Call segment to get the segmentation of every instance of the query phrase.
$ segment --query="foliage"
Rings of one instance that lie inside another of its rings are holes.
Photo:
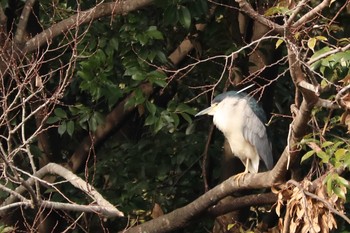
[[[248,31],[244,36],[237,32],[237,5],[231,2],[216,3],[204,0],[193,1],[183,0],[162,1],[156,0],[153,4],[126,14],[93,20],[56,37],[48,48],[43,48],[46,61],[41,63],[36,73],[43,73],[45,88],[32,94],[45,101],[60,88],[59,96],[42,113],[43,119],[36,116],[25,122],[25,131],[14,134],[8,126],[16,128],[23,119],[21,115],[35,110],[37,99],[21,103],[18,97],[15,102],[18,106],[11,110],[9,116],[4,117],[0,126],[7,134],[0,139],[0,144],[7,141],[6,135],[14,136],[11,146],[20,149],[11,158],[18,167],[33,172],[32,164],[40,165],[48,153],[40,142],[39,133],[46,133],[48,143],[52,148],[51,162],[67,162],[68,166],[84,139],[91,139],[93,143],[87,146],[88,157],[77,173],[96,188],[104,197],[123,211],[130,219],[110,219],[104,223],[96,214],[86,214],[86,218],[75,232],[114,231],[121,230],[128,224],[138,224],[152,219],[152,209],[155,203],[166,213],[187,204],[205,192],[203,180],[208,178],[211,187],[220,182],[220,155],[222,151],[223,136],[215,131],[213,137],[208,139],[210,119],[194,119],[195,112],[209,104],[212,97],[218,93],[250,82],[256,83],[256,90],[248,92],[261,101],[271,118],[269,123],[277,160],[287,143],[292,116],[289,107],[293,102],[298,103],[300,96],[295,96],[295,86],[288,73],[290,69],[287,56],[287,39],[282,35],[262,38],[260,43],[249,44],[254,36],[252,22],[247,23]],[[350,127],[347,111],[317,107],[312,111],[311,131],[298,145],[303,152],[300,165],[304,170],[305,181],[300,185],[285,186],[278,191],[277,214],[282,217],[282,207],[286,205],[286,212],[290,214],[295,232],[306,232],[310,226],[333,229],[338,228],[340,232],[347,232],[346,223],[336,219],[324,202],[331,203],[333,208],[340,212],[348,208],[349,194],[348,172],[350,164],[350,145],[347,139]],[[349,14],[343,7],[345,1],[335,1],[317,18],[295,29],[293,36],[298,56],[311,84],[320,83],[321,98],[335,102],[337,91],[350,83],[350,50],[336,50],[349,44],[350,27],[344,23],[349,19]],[[95,6],[97,1],[46,1],[40,1],[40,25],[46,28],[77,13]],[[48,188],[43,195],[54,201],[67,201],[62,193],[75,203],[90,205],[90,201],[78,190],[63,182],[56,185],[59,191]],[[282,0],[268,7],[263,15],[269,19],[289,18],[293,13],[292,7]],[[124,109],[133,109],[122,119],[120,124],[102,138],[98,138],[101,131],[109,126],[108,118],[125,99]],[[178,64],[173,64],[169,56],[185,39],[189,39],[195,48]],[[23,99],[31,94],[34,86],[29,78],[23,91],[18,87],[9,93],[3,103],[11,103],[17,92],[23,94]],[[202,232],[213,225],[213,219],[207,220],[204,216],[194,228],[189,227],[185,232]],[[208,177],[203,177],[203,155],[207,151],[211,162]],[[260,67],[259,61],[251,58],[254,53],[272,62]],[[18,185],[7,178],[0,184],[12,190]],[[80,213],[66,213],[69,225],[79,218]],[[63,86],[64,72],[68,65],[72,65],[68,80]],[[28,77],[26,65],[21,64],[18,76]],[[145,93],[141,86],[145,84],[150,84],[154,90],[151,94]],[[303,8],[295,17],[299,20],[308,10]],[[317,201],[306,192],[316,193],[323,201]],[[26,56],[27,62],[35,59],[36,51]],[[2,86],[17,86],[11,80],[2,82]],[[0,225],[0,232],[8,232],[13,228]],[[43,130],[37,133],[37,119],[41,120]],[[320,1],[310,1],[308,7],[312,10]],[[206,23],[206,30],[200,31],[195,25]],[[311,183],[321,178],[314,192]],[[9,5],[7,1],[1,1],[4,10]],[[0,197],[3,201],[9,193],[0,193]],[[241,229],[250,231],[259,224]],[[329,20],[338,13],[339,20]],[[12,148],[2,146],[2,153]],[[1,109],[1,115],[7,114],[6,109]],[[315,222],[307,222],[310,215]],[[17,8],[23,9],[24,0]],[[24,152],[30,155],[19,158]],[[349,104],[348,98],[343,98],[345,103]],[[346,172],[339,174],[340,168]]]

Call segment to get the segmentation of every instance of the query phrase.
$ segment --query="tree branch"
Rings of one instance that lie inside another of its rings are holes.
[[[33,6],[36,0],[27,0],[22,11],[19,21],[17,25],[17,28],[14,40],[15,40],[15,43],[20,44],[24,41],[24,37],[26,30],[26,29],[28,22],[29,16],[32,11]]]
[[[337,94],[335,99],[337,102],[343,109],[348,110],[350,109],[349,103],[347,103],[348,101],[348,99],[346,103],[343,98],[344,98],[346,94],[348,98],[350,91],[350,85],[346,85],[348,86],[343,87]]]
[[[120,217],[125,215],[121,212],[106,200],[102,196],[102,195],[95,190],[92,186],[65,168],[57,164],[53,163],[49,163],[38,171],[25,182],[31,186],[37,181],[46,183],[41,179],[48,174],[53,174],[58,175],[62,177],[69,182],[75,187],[83,191],[91,197],[97,203],[97,207],[90,209],[90,212],[95,211],[102,214],[107,217],[114,217],[118,216]],[[18,199],[20,194],[26,191],[26,187],[22,185],[13,190],[18,195],[11,194],[1,205],[1,207],[5,207],[14,203],[16,199]],[[54,204],[50,202],[41,201],[40,203],[49,205],[45,207],[56,207],[59,203]],[[68,204],[60,207],[61,209],[68,208]],[[0,215],[6,214],[5,210],[0,211]],[[78,206],[76,207],[83,209],[86,207]],[[27,202],[21,202],[24,204]]]
[[[57,36],[62,34],[69,30],[82,25],[96,19],[114,14],[124,14],[134,10],[136,10],[151,4],[154,0],[130,0],[122,1],[116,0],[118,1],[106,3],[102,3],[88,10],[79,12],[72,16],[55,24],[50,27],[26,42],[23,50],[24,54],[36,50],[43,45],[47,43]]]
[[[273,204],[277,201],[277,195],[273,193],[269,192],[271,193],[265,193],[248,195],[240,197],[237,197],[230,199],[230,201],[223,204],[222,205],[220,201],[217,205],[215,205],[208,209],[208,213],[213,216],[217,217],[233,211],[241,209],[252,206],[260,206],[264,205]]]
[[[312,19],[314,17],[321,11],[325,8],[329,6],[331,1],[332,0],[323,0],[322,2],[315,7],[310,11],[307,13],[291,26],[294,28],[297,28],[304,24],[308,21]]]
[[[245,0],[235,0],[239,5],[241,11],[245,12],[248,16],[264,25],[273,30],[281,35],[283,34],[284,28],[285,27],[281,26],[266,18],[262,15],[255,11],[249,3]]]
[[[2,6],[0,6],[0,25],[1,23],[0,27],[4,27],[6,24],[7,18],[3,10]]]
[[[328,56],[339,52],[343,52],[349,50],[350,48],[350,44],[348,44],[348,45],[331,50],[316,57],[311,59],[306,63],[309,65],[311,65],[316,62]]]

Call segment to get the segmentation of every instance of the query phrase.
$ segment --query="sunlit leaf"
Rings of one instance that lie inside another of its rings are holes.
[[[317,39],[316,38],[311,38],[309,39],[307,44],[309,48],[310,48],[313,52],[317,41]]]
[[[284,41],[283,39],[278,39],[275,46],[276,50]]]
[[[330,156],[323,151],[317,151],[316,154],[322,161],[324,163],[328,163]]]
[[[315,151],[311,150],[312,151],[309,151],[303,155],[302,159],[301,157],[301,162],[299,163],[301,163],[306,160],[310,158],[311,156],[315,154]]]
[[[346,200],[346,194],[344,190],[340,187],[334,187],[333,190],[334,193],[339,197],[344,200]]]
[[[327,38],[323,36],[316,36],[315,38],[318,40],[323,41],[327,41]]]

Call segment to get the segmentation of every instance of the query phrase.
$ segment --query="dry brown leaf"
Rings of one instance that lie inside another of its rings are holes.
[[[291,221],[290,224],[290,231],[291,233],[295,233],[297,228],[297,224],[293,221]]]
[[[350,132],[350,115],[348,111],[346,111],[342,114],[341,119],[341,123],[346,126],[347,126],[348,132]]]
[[[338,81],[344,83],[344,86],[348,85],[349,83],[350,85],[350,74],[346,76],[342,79]]]

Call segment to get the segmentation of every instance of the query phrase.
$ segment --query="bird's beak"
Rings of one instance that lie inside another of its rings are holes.
[[[214,115],[216,110],[217,105],[213,105],[197,113],[195,116],[196,117],[198,116],[207,114],[208,115]]]

